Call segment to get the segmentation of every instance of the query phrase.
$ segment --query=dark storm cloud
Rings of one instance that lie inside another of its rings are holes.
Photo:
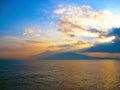
[[[109,43],[99,44],[90,48],[83,50],[83,52],[107,52],[116,53],[120,53],[120,28],[116,28],[112,30],[112,32],[107,35],[111,35],[109,36],[113,35],[117,37],[115,41],[113,43]]]

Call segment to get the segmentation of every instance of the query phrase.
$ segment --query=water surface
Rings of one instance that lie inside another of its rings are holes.
[[[70,60],[45,60],[37,61],[39,60],[25,61],[9,61],[1,60],[0,63],[0,90],[120,90],[120,61],[114,60]]]

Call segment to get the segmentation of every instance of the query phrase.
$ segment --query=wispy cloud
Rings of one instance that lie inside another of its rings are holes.
[[[18,59],[22,59],[29,58],[29,60],[31,56],[34,55],[42,53],[46,51],[50,51],[55,52],[53,51],[58,51],[61,49],[58,47],[50,47],[52,48],[48,47],[54,44],[53,43],[49,41],[45,41],[45,40],[41,38],[39,41],[33,40],[27,40],[27,37],[26,39],[9,36],[5,36],[3,37],[2,35],[2,38],[0,40],[2,40],[2,42],[0,42],[0,58],[6,58],[10,59],[8,58]]]
[[[56,10],[53,12],[56,14],[63,14],[66,10],[66,8],[61,8]]]
[[[25,36],[38,37],[40,36],[40,32],[36,33],[35,32],[33,29],[29,28],[27,30],[26,28],[23,34]]]

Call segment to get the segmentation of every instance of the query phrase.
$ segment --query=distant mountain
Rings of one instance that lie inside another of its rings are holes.
[[[46,60],[87,60],[100,59],[100,58],[88,56],[79,54],[72,52],[65,52],[67,53],[62,53],[56,54],[49,56],[44,57],[40,57],[37,55],[39,59]]]
[[[78,54],[74,52],[66,52],[64,53],[60,53],[52,55],[45,56],[41,57],[41,55],[39,56],[40,55],[36,55],[37,59],[44,60],[101,60],[105,59],[116,60],[120,60],[120,58],[106,58],[94,57],[80,54]]]
[[[47,51],[41,54],[36,55],[32,56],[38,59],[45,60],[90,60],[103,59],[107,59],[120,60],[120,58],[109,58],[111,57],[106,58],[91,56],[83,55],[82,52],[84,53],[87,52],[97,52],[112,53],[120,53],[120,28],[116,28],[118,29],[113,29],[111,33],[108,34],[108,36],[116,36],[116,40],[114,40],[114,43],[107,43],[99,44],[89,48],[85,49],[81,51],[82,50],[79,50],[75,52],[65,52],[60,53],[59,51],[59,53],[57,52]],[[76,53],[77,52],[79,52],[82,54]]]

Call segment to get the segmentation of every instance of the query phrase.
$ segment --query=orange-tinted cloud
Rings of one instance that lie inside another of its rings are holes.
[[[6,58],[10,59],[8,58],[18,59],[22,59],[29,58],[29,60],[31,56],[42,53],[46,51],[58,51],[61,49],[57,47],[51,48],[48,47],[54,44],[52,42],[44,41],[44,42],[41,40],[37,41],[31,40],[26,40],[21,38],[17,38],[9,36],[8,38],[8,35],[6,39],[6,37],[2,37],[3,42],[0,42],[0,58]],[[6,40],[7,38],[7,42]]]
[[[23,34],[24,36],[28,36],[39,37],[40,35],[40,31],[39,33],[35,33],[35,31],[33,29],[29,28],[27,30],[26,28]]]
[[[79,53],[82,54],[89,56],[101,58],[120,58],[120,53],[113,53],[101,52],[87,52],[83,53]]]

